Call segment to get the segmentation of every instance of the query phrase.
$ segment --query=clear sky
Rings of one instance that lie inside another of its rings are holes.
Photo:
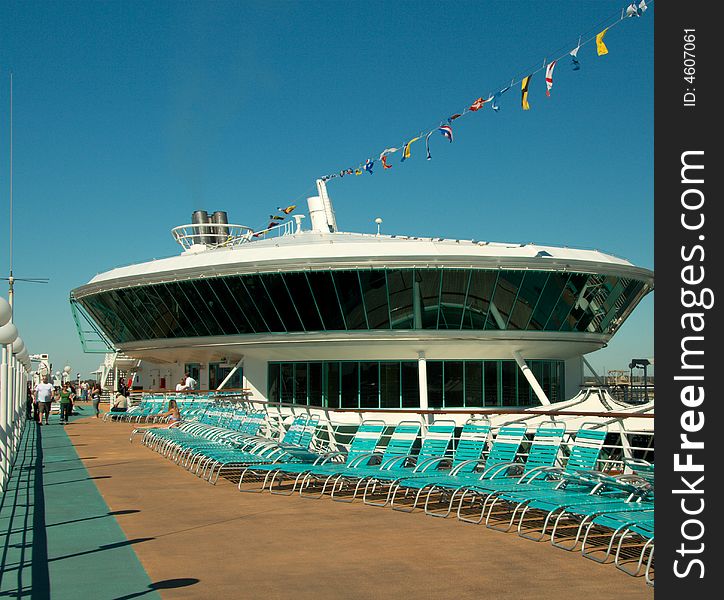
[[[391,146],[397,146],[462,109],[575,47],[579,38],[625,7],[626,2],[595,1],[387,2],[21,2],[5,0],[0,6],[0,271],[8,272],[9,72],[14,74],[14,133],[15,277],[50,277],[49,285],[16,284],[16,323],[31,353],[50,352],[55,369],[67,364],[84,375],[97,367],[102,356],[82,354],[68,302],[69,291],[109,268],[179,252],[169,229],[188,222],[193,209],[226,210],[233,222],[261,228],[277,206],[303,201],[313,191],[315,178],[353,166]],[[412,146],[412,158],[401,165],[396,153],[389,172],[333,180],[328,185],[341,230],[374,232],[374,217],[383,217],[383,233],[537,243],[599,249],[625,258],[642,267],[653,268],[653,9],[613,27],[604,38],[610,54],[598,57],[593,43],[580,48],[581,71],[572,72],[568,56],[556,66],[551,98],[546,97],[543,71],[533,76],[529,93],[530,111],[521,111],[519,83],[504,95],[497,115],[488,106],[453,123],[455,142],[431,137],[432,161],[426,161],[423,141]],[[605,349],[588,356],[596,369],[625,368],[631,357],[653,357],[653,296],[649,294]]]

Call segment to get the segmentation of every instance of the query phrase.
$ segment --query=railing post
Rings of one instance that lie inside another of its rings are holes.
[[[1,349],[0,376],[0,488],[4,491],[8,476],[9,466],[9,455],[8,400],[8,368],[7,359],[8,351],[6,345],[2,344]]]

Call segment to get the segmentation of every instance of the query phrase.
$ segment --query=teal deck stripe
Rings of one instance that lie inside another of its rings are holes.
[[[57,424],[57,417],[52,416],[50,426],[39,427],[30,422],[24,432],[18,457],[7,489],[0,501],[0,596],[64,599],[93,598],[98,600],[131,598],[160,599],[133,548],[134,543],[142,543],[146,539],[128,540],[113,516],[79,457],[67,434],[81,429]]]

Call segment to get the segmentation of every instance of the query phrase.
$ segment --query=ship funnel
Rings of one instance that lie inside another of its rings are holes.
[[[197,210],[192,213],[192,224],[201,226],[193,228],[194,239],[194,243],[199,244],[206,244],[213,243],[213,239],[210,235],[209,218],[207,211],[203,210]]]
[[[211,216],[211,223],[215,224],[216,226],[212,228],[215,235],[215,243],[219,244],[225,241],[229,234],[227,211],[215,211]]]

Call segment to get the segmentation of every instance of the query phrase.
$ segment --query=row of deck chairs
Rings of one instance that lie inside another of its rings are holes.
[[[359,499],[366,504],[406,512],[421,510],[433,517],[457,516],[458,520],[504,531],[515,530],[523,537],[539,541],[548,538],[554,546],[570,551],[580,550],[584,557],[601,562],[613,561],[618,568],[634,576],[642,575],[653,586],[654,529],[653,467],[641,461],[628,461],[624,475],[610,476],[595,470],[608,431],[605,426],[587,422],[576,432],[572,445],[564,446],[565,424],[555,421],[543,422],[528,441],[526,424],[512,423],[501,426],[494,437],[488,419],[476,419],[466,422],[455,445],[456,423],[444,419],[433,422],[420,440],[421,426],[418,421],[405,421],[396,425],[383,449],[380,442],[390,427],[381,421],[366,420],[358,428],[345,451],[322,451],[314,442],[319,423],[315,416],[296,416],[280,443],[260,435],[264,414],[236,409],[231,416],[219,417],[220,408],[175,429],[137,429],[134,434],[143,433],[143,443],[213,484],[222,476],[238,482],[239,490],[316,498],[328,495],[335,501],[350,502]],[[526,461],[520,461],[522,445],[527,445]],[[412,451],[419,439],[419,451]]]
[[[168,398],[163,395],[149,395],[144,397],[140,404],[131,407],[125,412],[106,412],[103,416],[103,421],[117,421],[137,423],[151,423],[164,422],[168,420],[160,417],[167,410]],[[196,395],[180,395],[174,396],[183,420],[193,420],[199,417],[209,408],[217,403],[211,401],[210,398]]]

